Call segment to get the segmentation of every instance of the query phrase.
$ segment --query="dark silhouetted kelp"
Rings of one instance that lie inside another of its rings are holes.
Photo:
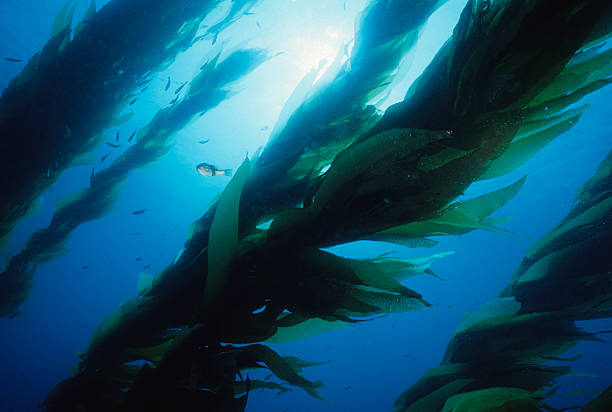
[[[427,266],[385,257],[359,260],[339,257],[320,248],[378,236],[385,240],[416,239],[419,245],[430,235],[463,233],[480,228],[495,230],[500,221],[487,218],[517,193],[523,181],[465,202],[454,202],[474,181],[514,170],[549,141],[573,126],[586,107],[564,113],[566,107],[605,84],[611,69],[605,53],[580,49],[596,39],[589,35],[612,6],[607,1],[566,1],[538,0],[525,5],[523,1],[468,2],[453,35],[402,102],[390,108],[381,118],[367,103],[386,85],[418,30],[440,2],[375,1],[364,15],[350,62],[277,127],[270,143],[261,155],[244,161],[216,204],[195,224],[184,253],[170,267],[142,284],[142,297],[127,301],[97,327],[73,377],[57,386],[44,403],[50,411],[139,410],[172,403],[173,410],[243,410],[251,381],[243,376],[244,369],[267,366],[277,377],[317,398],[320,384],[300,377],[296,360],[283,358],[259,343],[274,338],[280,332],[298,337],[322,329],[320,322],[359,322],[375,315],[425,308],[429,304],[416,292],[398,283],[407,273],[426,273]],[[589,336],[559,319],[521,314],[515,326],[537,334],[536,344],[552,349],[560,340],[571,343]],[[565,372],[567,368],[521,365],[511,376],[522,379],[530,389],[481,394],[505,397],[533,409],[538,401],[523,393]],[[439,402],[473,384],[475,377],[452,379],[460,363],[434,376],[435,399],[425,399],[415,411],[439,410]],[[520,304],[511,297],[500,297],[500,313],[507,313]],[[469,352],[456,354],[460,362],[487,345],[462,345]],[[512,359],[523,353],[497,351],[493,344],[489,350]],[[512,149],[515,153],[499,167],[495,162]],[[273,218],[268,230],[255,226]],[[146,361],[153,366],[134,366],[131,361]],[[589,76],[568,75],[585,68]],[[477,316],[465,329],[480,323]],[[557,352],[551,349],[542,354],[554,356]]]
[[[93,0],[82,22],[77,25],[71,40],[71,24],[76,4],[68,2],[60,12],[54,23],[52,37],[42,50],[31,58],[20,75],[11,82],[0,98],[0,161],[11,165],[10,173],[4,173],[0,185],[3,201],[0,207],[0,240],[12,230],[17,219],[25,215],[42,192],[50,186],[78,155],[87,152],[99,144],[103,130],[128,118],[120,115],[133,98],[133,94],[146,85],[158,71],[165,69],[180,52],[189,48],[203,18],[219,3],[215,0],[124,0],[110,2],[96,13]]]
[[[602,412],[609,411],[612,407],[612,385],[606,389],[596,398],[590,402],[581,409],[581,412]]]
[[[467,411],[471,407],[490,404],[491,410],[535,410],[547,409],[542,401],[555,392],[550,390],[557,377],[571,372],[570,366],[548,366],[549,360],[570,362],[581,357],[563,359],[561,355],[582,340],[601,340],[594,334],[581,330],[573,322],[612,316],[612,287],[610,283],[610,263],[608,251],[601,245],[612,244],[612,151],[594,175],[578,192],[572,209],[564,219],[532,247],[515,273],[511,282],[496,300],[467,315],[449,343],[442,365],[430,371],[402,395],[395,403],[395,410],[408,412],[424,410],[451,412]],[[585,407],[583,411],[607,411],[610,404],[609,391]]]
[[[212,42],[215,44],[219,34],[241,16],[253,14],[249,11],[258,4],[262,0],[233,0],[230,8],[225,17],[219,22],[207,30],[207,35],[211,35],[213,38]]]
[[[72,231],[81,224],[102,217],[111,212],[121,186],[132,170],[144,167],[161,158],[172,147],[175,134],[187,125],[189,121],[215,107],[232,93],[225,87],[251,71],[266,59],[265,53],[258,50],[242,50],[234,52],[219,62],[219,54],[210,62],[203,66],[201,71],[194,79],[187,95],[177,104],[160,110],[151,122],[139,132],[136,143],[131,146],[116,159],[111,166],[91,176],[90,187],[78,191],[61,200],[56,207],[56,212],[47,228],[36,231],[25,245],[21,252],[10,259],[5,271],[0,276],[0,315],[13,316],[18,313],[18,307],[28,297],[36,265],[53,259],[67,252],[64,245]],[[146,209],[134,210],[131,215],[142,215]]]

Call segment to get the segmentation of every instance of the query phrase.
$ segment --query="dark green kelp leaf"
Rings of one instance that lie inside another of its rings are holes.
[[[232,260],[236,257],[238,250],[238,224],[240,199],[242,191],[250,172],[250,160],[246,158],[224,191],[220,199],[212,222],[209,236],[208,257],[208,273],[206,280],[204,303],[209,304],[216,298],[225,284]]]

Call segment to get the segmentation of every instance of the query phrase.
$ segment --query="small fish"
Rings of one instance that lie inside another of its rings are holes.
[[[101,158],[100,163],[104,162],[104,160],[106,160],[111,154],[111,152],[110,152],[106,154]]]
[[[167,82],[167,83],[165,87],[165,91],[168,91],[171,83],[171,80],[169,76]]]
[[[81,267],[83,268],[81,269],[86,269],[90,266],[86,265]]]
[[[5,60],[9,62],[13,62],[17,63],[19,62],[23,62],[23,60],[15,58],[9,57],[5,57]]]
[[[279,51],[281,52],[277,52],[274,56],[274,57],[278,57],[278,56],[286,54],[286,52],[284,51]]]
[[[179,97],[178,95],[168,104],[172,105],[176,103],[178,101]]]
[[[134,211],[133,210],[132,215],[140,215],[146,212],[148,210],[146,209],[142,209]]]
[[[135,260],[137,261],[141,261],[144,259],[141,257],[136,257]]]
[[[120,131],[117,131],[116,136],[116,141],[119,141],[120,133]]]
[[[129,104],[129,106],[132,106],[137,101],[138,97],[134,98]]]
[[[130,136],[128,140],[128,143],[132,141],[135,136],[135,135],[137,131],[135,130]]]
[[[175,94],[177,94],[187,85],[188,81],[186,81],[180,85],[175,91]]]
[[[109,142],[105,143],[109,146],[113,148],[117,148],[121,147],[120,145],[111,143]]]
[[[143,270],[144,270],[148,269],[151,265],[152,264],[148,264],[144,266]]]
[[[232,176],[232,169],[219,169],[213,165],[205,163],[201,163],[195,167],[199,174],[205,177],[211,177],[221,175]]]
[[[255,13],[253,12],[247,12],[249,11],[242,13],[245,15],[255,15]]]
[[[343,389],[346,390],[350,390],[353,388],[351,386],[347,386]]]
[[[261,25],[258,20],[257,22],[256,20],[256,24],[259,29],[261,29]]]
[[[207,139],[199,141],[199,144],[204,144],[208,142],[209,140],[210,139]]]
[[[405,354],[404,357],[409,358],[413,355],[410,354]]]
[[[261,128],[260,131],[267,131],[269,128],[269,126],[265,126]]]
[[[80,324],[79,329],[83,329],[87,326],[84,325],[81,325]]]
[[[134,232],[133,235],[136,236],[140,235],[140,233],[138,232]]]

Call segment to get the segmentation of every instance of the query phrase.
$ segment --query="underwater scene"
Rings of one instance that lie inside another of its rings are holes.
[[[463,412],[612,411],[612,4],[608,0],[1,0],[0,17],[0,412],[117,412],[140,411],[305,412],[318,411]]]

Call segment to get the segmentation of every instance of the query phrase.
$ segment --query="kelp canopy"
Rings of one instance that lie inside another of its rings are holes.
[[[128,0],[110,2],[97,12],[95,2],[91,1],[82,21],[70,30],[77,3],[68,0],[54,21],[51,38],[40,52],[32,57],[20,75],[13,79],[0,98],[0,128],[3,138],[0,143],[0,162],[11,167],[11,173],[5,173],[0,181],[3,199],[0,209],[0,249],[3,253],[17,220],[35,211],[35,200],[58,179],[62,172],[88,152],[104,143],[104,130],[128,121],[133,115],[129,107],[147,87],[156,74],[170,65],[179,53],[186,50],[196,41],[201,22],[218,4],[218,0],[154,1]],[[86,197],[83,193],[75,194],[64,202],[64,208],[80,198],[81,206],[72,205],[62,214],[71,216],[58,217],[48,231],[36,234],[23,252],[12,261],[10,268],[0,276],[0,316],[16,316],[20,306],[28,297],[35,265],[63,253],[63,244],[72,230],[81,223],[103,215],[110,205],[121,175],[154,160],[152,152],[169,146],[162,141],[170,138],[173,132],[167,127],[180,130],[191,116],[207,111],[227,97],[228,93],[220,90],[224,84],[236,79],[240,70],[250,71],[248,66],[241,65],[237,55],[233,60],[239,64],[228,73],[211,78],[209,83],[196,85],[188,102],[173,109],[170,116],[165,115],[148,129],[162,128],[163,137],[148,137],[147,154],[137,148],[130,154],[125,153],[124,166],[117,165],[114,172],[105,172],[107,185],[102,189],[92,188]],[[258,0],[240,1],[241,7],[231,11],[226,18],[230,21],[237,19],[240,11],[246,12]],[[206,77],[215,64],[211,63],[200,77]],[[91,204],[97,205],[98,211],[91,210]],[[140,158],[132,165],[134,156]]]
[[[148,84],[154,74],[173,61],[177,54],[191,46],[201,21],[214,6],[216,0],[189,0],[177,2],[169,0],[127,0],[110,2],[97,13],[93,0],[83,20],[72,33],[71,26],[76,4],[70,0],[59,13],[52,30],[52,36],[41,52],[32,57],[21,74],[12,81],[0,98],[0,128],[3,132],[0,161],[13,167],[12,176],[4,175],[1,181],[3,197],[0,213],[0,238],[4,237],[12,228],[16,220],[24,215],[34,200],[59,177],[79,153],[87,152],[99,142],[98,136],[124,109],[138,92]],[[141,14],[143,9],[147,10],[146,20]],[[32,152],[31,147],[39,148]]]
[[[395,410],[407,412],[425,410],[451,412],[478,410],[487,411],[534,410],[556,410],[545,405],[544,400],[556,392],[555,379],[571,372],[570,366],[550,366],[551,361],[571,362],[581,358],[564,358],[562,354],[584,339],[604,342],[597,334],[589,333],[575,325],[576,321],[610,317],[612,313],[612,289],[610,285],[610,260],[604,245],[611,244],[612,198],[612,151],[593,176],[576,194],[575,205],[564,219],[532,247],[515,273],[511,282],[498,298],[464,317],[463,322],[450,341],[441,366],[430,371],[396,400]],[[596,399],[584,407],[582,411],[607,411],[612,404],[609,388]]]
[[[38,264],[54,259],[66,252],[65,244],[73,231],[80,225],[94,219],[101,218],[111,212],[120,188],[127,177],[133,170],[145,167],[164,156],[172,147],[176,133],[186,126],[194,117],[203,115],[229,96],[231,92],[225,87],[252,70],[266,59],[265,53],[259,50],[250,49],[235,51],[219,63],[219,54],[201,68],[200,73],[194,78],[187,94],[173,105],[159,111],[149,124],[132,136],[136,141],[116,159],[111,166],[96,173],[92,170],[89,187],[71,194],[59,202],[54,215],[49,226],[34,233],[19,254],[11,257],[4,272],[0,276],[0,294],[3,298],[0,305],[0,314],[12,316],[17,315],[19,306],[28,297],[32,282],[32,278]]]
[[[290,116],[280,120],[266,148],[244,161],[216,203],[194,224],[184,252],[173,264],[153,277],[141,279],[141,296],[124,303],[96,328],[73,376],[55,387],[43,404],[49,411],[244,410],[250,390],[261,388],[288,390],[287,385],[298,386],[317,399],[323,382],[304,379],[301,369],[318,364],[274,352],[264,343],[302,337],[341,325],[365,321],[385,314],[418,310],[431,306],[425,297],[401,283],[416,274],[429,274],[430,257],[417,260],[391,258],[349,259],[322,249],[366,239],[416,246],[434,246],[431,236],[460,235],[480,228],[514,236],[497,226],[504,221],[490,216],[519,193],[525,178],[469,200],[457,200],[473,182],[503,176],[515,170],[556,137],[573,127],[589,106],[576,104],[585,96],[607,85],[612,71],[612,52],[602,44],[611,32],[612,4],[604,0],[468,1],[453,34],[401,102],[381,113],[369,104],[393,80],[401,60],[415,44],[422,26],[443,1],[372,0],[360,20],[352,53],[334,64],[338,72],[324,77]],[[610,316],[609,262],[599,244],[612,243],[600,226],[609,223],[609,158],[579,195],[580,202],[562,223],[534,247],[506,291],[482,312],[469,316],[453,338],[443,364],[397,400],[398,411],[467,411],[474,402],[486,410],[539,410],[546,407],[541,390],[569,368],[545,366],[546,358],[557,357],[581,339],[595,338],[575,327],[574,320]],[[213,107],[225,97],[225,86],[265,60],[263,51],[238,51],[205,66],[182,100],[158,113],[149,126],[139,132],[137,142],[104,172],[92,176],[89,188],[72,197],[57,213],[48,229],[38,232],[0,277],[4,290],[3,315],[13,315],[26,297],[29,269],[43,255],[61,244],[77,224],[102,216],[113,204],[113,193],[129,171],[161,157],[174,133],[184,127],[192,117]],[[212,3],[187,1],[165,7],[201,17]],[[252,2],[234,1],[227,17],[209,31],[214,36],[233,20],[232,15],[249,11]],[[267,368],[284,383],[250,380],[247,370]],[[10,196],[14,204],[25,205],[37,186],[26,182],[27,196]],[[552,276],[571,285],[561,291],[547,288]],[[91,136],[101,129],[97,123],[74,135]],[[182,18],[193,26],[189,42],[197,31],[196,17]],[[580,254],[589,254],[591,266],[578,265]],[[581,289],[583,300],[572,299],[567,291]],[[301,88],[312,86],[315,73],[303,80]],[[138,82],[121,88],[145,86]]]

